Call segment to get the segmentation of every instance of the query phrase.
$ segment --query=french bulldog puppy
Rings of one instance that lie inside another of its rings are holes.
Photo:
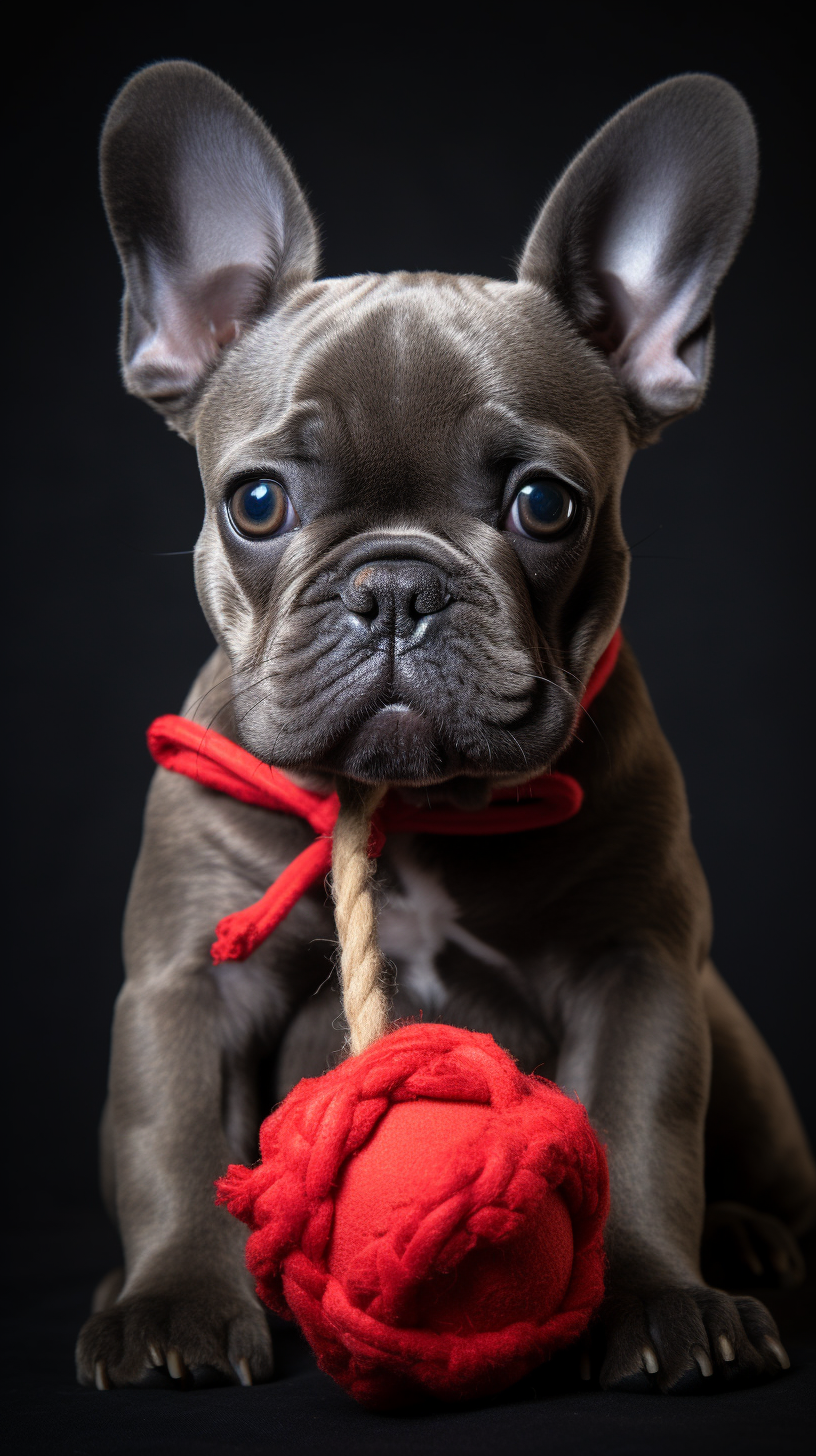
[[[584,786],[584,807],[566,824],[497,838],[392,835],[377,866],[381,941],[396,970],[393,1012],[489,1031],[528,1070],[539,1069],[583,1101],[609,1152],[612,1192],[600,1381],[605,1388],[677,1391],[777,1374],[789,1362],[764,1305],[707,1286],[699,1264],[705,1215],[789,1280],[801,1265],[795,1238],[816,1212],[816,1172],[791,1096],[769,1050],[709,961],[710,899],[692,844],[683,782],[628,647],[587,718],[577,713],[584,683],[621,620],[630,566],[618,502],[632,453],[702,401],[711,360],[711,301],[750,220],[757,174],[755,132],[745,103],[727,82],[703,74],[671,78],[624,108],[583,148],[550,195],[523,249],[515,283],[429,273],[319,279],[316,229],[289,163],[260,120],[226,84],[197,65],[170,61],[139,72],[115,100],[102,135],[103,197],[126,278],[121,353],[126,388],[151,403],[198,451],[207,509],[195,556],[197,593],[218,645],[182,709],[303,783],[331,791],[334,775],[394,785],[413,803],[484,807],[495,787],[559,766]],[[103,1281],[77,1347],[79,1380],[108,1386],[264,1381],[272,1374],[271,1336],[243,1264],[244,1226],[214,1205],[213,1182],[230,1161],[255,1161],[259,1121],[300,1076],[322,1073],[342,1046],[338,993],[330,980],[334,921],[322,886],[308,894],[248,961],[213,967],[208,951],[218,919],[256,899],[313,836],[302,820],[242,804],[159,768],[153,783],[124,932],[127,975],[115,1012],[109,1096],[102,1127],[104,1192],[124,1239],[125,1267]]]

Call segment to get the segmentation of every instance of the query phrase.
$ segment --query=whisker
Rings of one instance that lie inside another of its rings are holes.
[[[586,691],[587,683],[576,675],[565,668],[562,667],[562,670],[566,676],[572,678],[574,682],[576,682],[581,689],[582,694]]]
[[[229,695],[225,702],[219,706],[207,725],[208,732],[219,715],[228,708],[235,706],[240,698],[245,694],[260,686],[266,680],[263,676],[254,682],[245,684],[237,688],[235,692]]]
[[[233,675],[232,670],[227,675],[213,684],[190,705],[190,711],[193,712],[203,703],[207,696],[232,679]],[[217,717],[221,709],[219,709],[214,716]],[[209,726],[216,720],[213,718]]]
[[[577,709],[584,715],[594,728],[602,744],[609,751],[605,738],[594,719],[582,702],[566,687],[542,675],[534,674],[525,674],[536,680],[542,681],[565,693],[576,705]]]
[[[513,742],[521,755],[525,768],[528,768],[528,760],[521,745],[512,733],[506,729],[502,729],[501,732]]]
[[[552,686],[566,694],[575,704],[577,708],[582,708],[581,702],[569,688],[543,675],[528,673],[523,674],[519,673],[515,675],[535,680],[544,682]]]
[[[205,726],[203,737],[196,752],[196,762],[203,750],[205,740],[218,716],[226,709],[235,705],[244,692],[250,691],[255,687],[259,687],[262,679],[255,683],[239,689],[236,693],[230,695],[226,702],[221,705],[216,711]],[[206,692],[198,702],[202,701],[207,695]],[[268,765],[259,764],[259,767],[270,767]],[[222,682],[228,681],[225,677]],[[218,686],[222,684],[217,684],[213,686]]]
[[[628,547],[630,554],[636,550],[638,546],[642,545],[664,529],[663,523],[661,523],[643,536],[634,543]]]

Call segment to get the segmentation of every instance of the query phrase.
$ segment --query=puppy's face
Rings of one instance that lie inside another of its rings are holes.
[[[587,674],[618,624],[627,584],[628,555],[619,524],[619,491],[632,450],[700,402],[708,374],[711,300],[748,223],[756,176],[755,138],[747,108],[731,87],[711,76],[684,76],[656,87],[620,112],[580,153],[546,202],[522,255],[516,283],[409,273],[318,281],[315,227],[293,173],[263,124],[227,86],[199,67],[176,62],[148,68],[130,81],[113,105],[102,138],[102,187],[126,278],[121,354],[127,387],[151,402],[198,448],[208,507],[195,561],[200,600],[234,670],[234,725],[240,739],[256,756],[284,767],[422,787],[444,784],[461,799],[487,794],[490,780],[541,772],[569,743]]]
[[[584,677],[617,623],[627,583],[627,553],[618,522],[619,487],[631,448],[626,413],[610,369],[537,286],[452,277],[394,275],[305,284],[236,348],[207,393],[196,430],[208,511],[196,556],[198,590],[211,624],[235,668],[235,713],[242,742],[261,758],[289,768],[336,771],[364,780],[426,785],[457,777],[523,775],[549,764],[570,738]]]

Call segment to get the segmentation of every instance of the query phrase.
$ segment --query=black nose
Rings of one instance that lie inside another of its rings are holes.
[[[414,560],[384,560],[364,564],[354,570],[341,593],[341,598],[348,611],[365,623],[374,634],[406,638],[414,636],[427,618],[442,611],[450,604],[451,596],[444,575],[431,564]]]

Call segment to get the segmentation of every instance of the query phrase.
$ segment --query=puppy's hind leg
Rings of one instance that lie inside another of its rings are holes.
[[[710,1102],[706,1125],[706,1187],[708,1206],[703,1243],[703,1262],[711,1282],[732,1287],[791,1285],[803,1278],[804,1266],[796,1239],[816,1222],[816,1168],[808,1140],[781,1069],[753,1023],[712,965],[708,962],[703,977],[704,1002],[712,1034],[712,1073]]]

